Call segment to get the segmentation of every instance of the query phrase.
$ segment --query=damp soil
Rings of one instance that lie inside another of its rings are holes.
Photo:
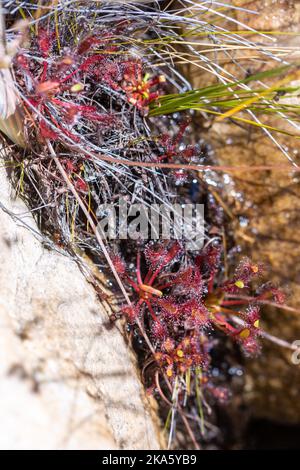
[[[271,334],[291,343],[300,338],[300,269],[299,265],[300,249],[300,178],[291,169],[291,172],[266,171],[253,173],[243,171],[232,174],[207,173],[204,179],[196,174],[183,189],[185,196],[194,202],[202,202],[208,207],[207,220],[211,230],[224,237],[233,267],[241,256],[247,256],[268,266],[268,279],[286,290],[288,294],[288,304],[296,310],[290,311],[268,307],[263,307],[262,318],[263,328]],[[232,399],[228,405],[224,406],[213,403],[212,425],[206,438],[202,440],[204,449],[285,449],[300,448],[300,401],[298,396],[300,385],[300,367],[292,363],[290,350],[281,348],[276,344],[264,341],[262,355],[257,359],[245,359],[238,349],[225,344],[223,349],[217,351],[212,364],[214,373],[222,383],[229,385],[232,391]],[[274,164],[285,163],[283,153],[260,131],[256,131],[252,128],[226,123],[218,124],[195,118],[195,139],[203,142],[203,152],[207,162],[232,166]],[[277,2],[284,11],[274,11],[274,2],[248,2],[252,9],[260,3],[259,25],[251,23],[252,18],[239,18],[253,27],[268,30],[285,26],[287,16],[293,13],[294,23],[288,22],[289,28],[295,28],[299,12],[290,2]],[[280,145],[292,155],[295,163],[300,164],[300,146],[299,141],[279,136]],[[145,354],[140,338],[135,334],[133,344],[143,365]],[[191,446],[179,428],[177,447],[182,448]],[[195,86],[201,86],[206,76],[200,76],[190,71]],[[161,404],[160,413],[162,422],[166,419],[167,407]]]

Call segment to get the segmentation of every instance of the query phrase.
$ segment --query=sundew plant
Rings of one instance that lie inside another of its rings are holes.
[[[255,31],[240,22],[235,14],[239,11],[257,14],[246,7],[216,1],[138,2],[57,0],[3,1],[2,26],[5,30],[1,63],[1,76],[6,85],[6,93],[1,104],[1,129],[5,135],[5,161],[18,194],[26,200],[40,228],[44,241],[48,246],[65,252],[83,264],[83,253],[110,278],[113,297],[118,299],[118,311],[110,320],[122,323],[138,356],[142,379],[148,392],[157,399],[169,448],[181,446],[200,448],[209,438],[214,403],[228,403],[233,392],[212,373],[215,357],[228,347],[254,359],[261,351],[263,337],[277,341],[260,327],[261,306],[267,304],[285,305],[285,293],[268,281],[264,266],[254,262],[241,252],[239,262],[233,265],[222,235],[226,227],[221,199],[207,182],[219,174],[235,172],[236,168],[219,165],[211,155],[204,136],[196,132],[195,122],[231,121],[237,125],[258,127],[282,152],[282,162],[259,167],[245,161],[244,171],[251,172],[274,168],[280,171],[297,172],[298,168],[291,154],[277,140],[282,133],[298,140],[298,106],[287,99],[298,95],[299,66],[288,61],[289,50],[274,43],[274,33]],[[148,209],[158,204],[168,208],[173,205],[207,201],[203,249],[188,250],[188,239],[172,240],[131,240],[125,244],[120,239],[107,240],[100,235],[97,227],[103,204],[117,205],[119,196],[130,202],[142,202]],[[249,61],[269,62],[267,69],[251,75],[235,58],[236,51],[243,51]],[[205,86],[194,89],[188,72],[192,66],[194,73],[205,74]],[[177,435],[186,434],[186,441],[179,443]],[[226,61],[235,64],[232,70],[226,68]]]

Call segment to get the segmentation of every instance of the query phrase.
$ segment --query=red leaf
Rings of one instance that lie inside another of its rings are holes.
[[[60,82],[54,81],[49,80],[38,84],[36,87],[36,92],[40,94],[44,93],[55,92],[55,93],[59,91]]]
[[[40,50],[44,56],[48,56],[49,54],[50,49],[53,37],[53,33],[48,33],[48,31],[42,28],[39,28],[38,37],[38,46]]]

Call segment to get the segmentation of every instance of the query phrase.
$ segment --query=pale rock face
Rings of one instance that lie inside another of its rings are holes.
[[[0,347],[0,449],[160,449],[159,435],[137,373],[133,357],[119,329],[109,323],[107,311],[97,298],[91,285],[87,283],[79,268],[72,260],[57,252],[46,250],[34,234],[0,208],[0,318],[1,324]],[[35,223],[27,208],[19,198],[13,200],[5,171],[0,171],[0,202],[37,231]]]

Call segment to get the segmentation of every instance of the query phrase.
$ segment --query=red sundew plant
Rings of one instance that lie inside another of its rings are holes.
[[[123,280],[132,290],[132,306],[124,307],[123,311],[130,323],[134,325],[138,320],[142,322],[149,337],[152,341],[157,365],[173,383],[179,376],[190,382],[192,373],[201,382],[202,386],[223,402],[228,395],[228,391],[216,389],[209,378],[210,370],[210,352],[216,340],[216,332],[221,332],[240,345],[247,356],[256,356],[260,350],[259,337],[261,333],[260,324],[260,301],[273,297],[276,301],[284,302],[284,295],[269,284],[255,293],[251,292],[251,282],[262,274],[263,267],[246,258],[242,259],[230,280],[222,281],[221,260],[221,247],[210,244],[192,259],[187,253],[182,244],[177,241],[155,243],[151,242],[145,247],[143,255],[138,251],[134,277],[128,270],[124,261],[118,256],[114,257],[115,266]],[[247,300],[243,300],[239,297],[247,293]]]
[[[20,186],[27,186],[31,207],[39,207],[40,225],[45,234],[58,235],[61,247],[73,253],[73,247],[79,247],[92,256],[96,264],[103,265],[103,249],[91,227],[96,222],[103,203],[114,203],[121,194],[129,201],[141,200],[150,205],[156,203],[182,202],[190,198],[188,187],[174,190],[174,178],[176,185],[187,182],[190,163],[201,162],[201,147],[182,142],[190,121],[181,116],[152,117],[148,124],[145,119],[152,105],[157,106],[164,91],[180,93],[186,91],[187,81],[173,65],[173,53],[165,63],[172,36],[179,45],[183,39],[176,33],[179,17],[176,12],[168,29],[169,11],[161,22],[161,13],[154,19],[152,8],[149,16],[129,4],[121,15],[121,4],[101,4],[95,14],[98,2],[85,2],[94,6],[86,12],[85,24],[78,24],[74,10],[60,9],[55,17],[44,14],[28,31],[28,40],[15,56],[12,70],[23,107],[28,148],[13,157],[21,169]],[[149,367],[152,384],[164,402],[180,412],[184,407],[183,421],[190,411],[194,419],[196,414],[187,400],[191,397],[197,402],[203,435],[203,407],[207,395],[225,403],[230,391],[216,383],[212,371],[215,346],[229,342],[239,346],[248,357],[260,353],[260,304],[272,299],[278,303],[284,303],[284,294],[269,283],[258,286],[264,267],[246,258],[242,259],[230,279],[224,277],[221,248],[211,241],[196,255],[190,255],[183,243],[173,241],[149,242],[142,251],[141,245],[134,247],[128,262],[118,255],[112,256],[112,264],[121,281],[130,292],[128,300],[126,289],[122,290],[128,304],[122,311],[135,335],[143,336],[148,358],[142,365],[143,370]],[[146,163],[143,169],[128,164]],[[196,32],[200,28],[197,21],[191,25]],[[129,263],[136,257],[134,271]],[[173,126],[179,126],[177,133]]]
[[[184,148],[179,148],[181,147],[184,134],[189,124],[189,120],[185,120],[180,126],[178,131],[173,137],[169,134],[164,134],[160,137],[159,142],[162,149],[162,154],[154,160],[158,162],[164,161],[173,162],[175,161],[190,162],[193,157],[199,157],[199,149],[196,145],[192,145],[184,146]]]

